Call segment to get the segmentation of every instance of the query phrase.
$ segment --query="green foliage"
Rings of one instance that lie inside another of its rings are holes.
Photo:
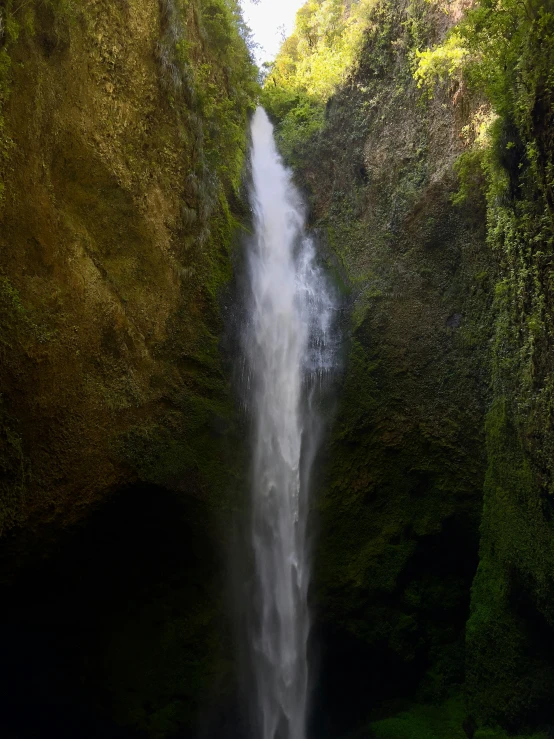
[[[554,494],[554,463],[551,452],[554,442],[554,377],[549,349],[554,313],[549,266],[554,255],[553,198],[554,149],[552,135],[554,92],[554,8],[551,3],[483,0],[455,27],[445,45],[420,56],[419,82],[439,77],[441,69],[462,80],[469,89],[490,101],[493,112],[485,141],[476,141],[457,163],[461,186],[455,200],[461,203],[481,180],[488,202],[488,241],[500,270],[495,292],[492,361],[494,401],[487,419],[488,474],[486,479],[480,564],[472,592],[472,610],[467,631],[468,670],[467,680],[470,708],[481,721],[492,725],[497,722],[515,731],[535,724],[546,709],[554,684],[551,654],[540,645],[551,641],[554,624],[554,599],[547,584],[554,565],[551,501]],[[448,66],[448,48],[457,50],[456,62]]]
[[[227,506],[226,492],[233,488],[235,467],[241,462],[237,453],[231,460],[226,457],[226,443],[233,432],[234,410],[223,368],[219,345],[222,328],[219,303],[221,290],[231,276],[230,250],[239,224],[231,211],[230,201],[237,196],[241,183],[247,144],[247,120],[259,93],[258,73],[251,56],[249,33],[242,20],[239,3],[234,0],[167,0],[162,18],[163,35],[158,50],[159,69],[173,109],[192,143],[180,217],[185,233],[183,259],[189,262],[188,250],[196,249],[191,265],[195,279],[185,281],[183,289],[190,292],[169,325],[169,337],[161,352],[176,361],[181,373],[181,384],[171,390],[171,410],[146,424],[135,426],[115,442],[117,456],[131,467],[141,480],[173,488],[181,488],[187,479],[189,486],[222,510]]]
[[[448,37],[446,41],[434,49],[428,49],[424,51],[416,50],[417,66],[414,75],[420,88],[425,86],[431,88],[436,82],[451,78],[461,78],[461,74],[467,62],[469,52],[459,34],[453,32]]]
[[[468,669],[467,680],[471,708],[483,723],[500,723],[514,730],[536,722],[547,706],[554,684],[551,653],[540,646],[551,641],[554,624],[554,599],[547,583],[554,564],[553,531],[551,516],[554,476],[553,444],[554,380],[549,349],[554,310],[549,273],[554,250],[553,205],[554,144],[552,136],[554,93],[554,4],[550,2],[507,0],[483,0],[467,13],[443,45],[420,54],[416,78],[422,83],[432,84],[443,75],[452,76],[489,101],[494,112],[485,142],[477,141],[457,162],[461,185],[455,200],[461,203],[481,179],[488,195],[488,241],[500,265],[500,278],[495,291],[495,328],[492,355],[494,402],[487,420],[488,467],[482,529],[481,561],[472,592],[472,611],[467,630]]]
[[[375,739],[465,739],[468,735],[464,729],[464,724],[472,725],[472,720],[468,718],[467,711],[462,698],[457,695],[440,704],[416,704],[392,717],[386,718],[373,722],[370,726],[369,736]],[[548,735],[541,733],[536,733],[532,735],[518,736],[510,735],[500,728],[478,728],[474,734],[474,739],[546,739]]]
[[[445,580],[419,582],[403,588],[398,585],[418,552],[406,524],[415,527],[419,549],[448,516],[448,503],[467,501],[479,485],[479,460],[452,462],[464,443],[449,435],[445,414],[435,422],[401,414],[408,402],[403,374],[413,371],[403,354],[391,361],[384,339],[410,289],[407,267],[401,289],[379,279],[388,261],[403,265],[402,241],[408,213],[415,220],[426,167],[407,195],[407,178],[395,172],[388,181],[376,164],[366,177],[383,179],[383,201],[372,184],[360,188],[359,202],[372,204],[359,214],[352,170],[357,128],[387,138],[387,128],[378,124],[380,109],[390,115],[384,96],[392,96],[392,44],[404,49],[404,60],[421,89],[431,90],[441,82],[483,104],[463,134],[468,147],[456,165],[460,189],[451,198],[455,205],[473,204],[479,192],[487,198],[487,270],[473,269],[476,291],[494,274],[493,340],[476,327],[466,332],[467,348],[482,353],[476,366],[461,352],[454,371],[438,367],[437,351],[425,366],[426,380],[434,384],[432,405],[437,403],[440,388],[460,381],[461,372],[486,374],[490,347],[493,400],[486,423],[488,465],[481,535],[480,566],[474,582],[466,647],[467,693],[470,710],[481,725],[504,727],[478,730],[476,737],[501,737],[539,726],[551,712],[550,697],[554,689],[552,642],[554,614],[551,574],[554,569],[554,420],[554,378],[551,352],[554,321],[554,294],[551,267],[554,256],[554,8],[551,0],[484,0],[472,6],[442,44],[431,50],[424,15],[413,9],[402,17],[406,35],[400,34],[394,13],[384,2],[374,9],[374,22],[360,56],[360,71],[322,116],[323,107],[338,77],[332,64],[327,77],[319,65],[340,21],[329,4],[327,23],[316,23],[315,5],[309,4],[266,79],[263,102],[278,122],[282,148],[289,160],[301,162],[312,184],[323,172],[334,186],[331,194],[314,184],[316,206],[325,212],[319,222],[365,289],[356,306],[356,334],[332,443],[333,467],[320,511],[325,535],[319,554],[319,596],[328,619],[367,644],[385,644],[396,654],[414,661],[423,642],[440,643],[440,625],[426,621],[420,603],[449,592]],[[449,729],[419,709],[373,725],[378,736],[462,736],[459,723]],[[433,234],[432,213],[424,229],[410,234],[410,245],[448,244],[448,237]],[[374,227],[373,214],[393,202],[395,213],[389,220],[395,239]],[[432,284],[436,274],[419,255],[415,270]],[[401,324],[394,341],[408,348],[408,326]],[[334,160],[333,165],[316,167],[307,162],[307,155]],[[472,396],[455,393],[451,403],[458,409]],[[472,422],[467,418],[452,427],[469,431]],[[307,147],[295,116],[312,139]],[[384,94],[373,78],[386,78]],[[427,408],[422,397],[417,410]]]
[[[551,86],[552,80],[552,68],[551,61],[554,38],[552,28],[552,3],[538,0],[482,0],[475,7],[469,10],[461,21],[451,29],[444,42],[431,49],[416,52],[418,61],[414,74],[419,86],[431,86],[448,78],[461,82],[462,78],[472,89],[485,94],[499,115],[514,118],[519,125],[529,113],[528,105],[543,85]],[[514,84],[516,78],[522,83],[520,87]],[[540,48],[541,52],[538,57],[535,53]]]
[[[323,101],[327,99],[346,77],[356,60],[375,0],[363,0],[357,3],[350,3],[343,0],[310,0],[298,11],[294,33],[284,42],[279,54],[268,75],[267,84],[275,83],[279,86],[291,89],[301,90]]]
[[[293,162],[303,143],[316,134],[323,125],[325,104],[340,84],[344,82],[356,63],[375,0],[363,0],[353,3],[342,0],[309,0],[298,12],[294,32],[283,44],[275,62],[267,69],[262,102],[272,117],[279,123],[278,137],[282,152],[288,161]]]
[[[195,174],[207,189],[203,201],[213,204],[218,200],[218,188],[239,190],[246,147],[246,118],[253,108],[259,93],[258,73],[251,56],[249,33],[243,22],[239,3],[235,0],[165,0],[164,33],[157,51],[163,77],[177,111],[181,114],[196,140]],[[196,23],[198,28],[198,35],[190,31]]]
[[[247,30],[243,23],[239,3],[235,0],[201,0],[199,16],[207,34],[214,59],[196,67],[196,84],[201,113],[205,121],[205,141],[209,163],[223,181],[228,181],[235,190],[239,189],[246,146],[245,139],[246,117],[253,108],[259,92],[258,73],[252,59],[248,43]]]
[[[397,716],[375,722],[370,726],[373,732],[370,736],[380,739],[466,739],[467,735],[463,727],[466,715],[463,704],[460,700],[453,699],[444,705],[438,706],[417,705],[412,710],[401,713]],[[522,736],[510,735],[498,727],[497,729],[478,729],[474,735],[474,739],[546,739],[547,735],[540,733]]]
[[[304,93],[300,92],[292,96],[295,102],[281,118],[278,133],[279,148],[286,161],[294,164],[297,153],[301,150],[304,143],[315,135],[321,130],[324,119],[324,109],[317,100]],[[262,96],[261,102],[275,117],[277,109],[283,111],[282,99],[275,102],[265,90]]]
[[[466,735],[462,727],[465,716],[463,704],[459,699],[452,699],[442,706],[425,705],[416,706],[410,710],[401,713],[394,717],[383,719],[372,724],[373,736],[377,739],[447,739],[465,739]]]
[[[322,619],[367,655],[367,673],[377,675],[399,695],[417,674],[425,699],[444,700],[452,686],[463,682],[463,633],[477,544],[475,533],[485,459],[479,450],[482,413],[476,387],[477,358],[487,344],[477,320],[456,331],[442,327],[416,318],[421,309],[428,316],[444,315],[448,305],[471,316],[464,275],[452,266],[481,249],[481,235],[450,206],[448,188],[428,188],[431,161],[428,110],[415,109],[416,92],[411,70],[412,50],[429,37],[428,4],[415,2],[406,7],[382,1],[374,6],[351,76],[324,108],[324,100],[267,76],[262,100],[278,122],[281,150],[313,192],[314,218],[350,278],[352,310],[345,376],[341,386],[328,452],[329,468],[318,506],[321,529],[315,565],[316,601]],[[389,726],[387,736],[434,736],[435,727],[421,715],[401,733],[397,724]],[[302,135],[295,139],[297,110],[303,125],[310,107],[321,115],[307,142]],[[297,70],[282,57],[284,78]],[[454,550],[460,555],[457,563],[444,563]],[[307,37],[315,47],[314,30],[307,29]],[[475,313],[483,310],[483,289]]]
[[[483,187],[483,180],[484,152],[478,148],[472,148],[459,156],[454,166],[459,182],[459,189],[452,197],[452,203],[455,205],[460,205],[468,200],[475,192],[479,192]]]
[[[532,470],[523,450],[511,417],[510,402],[497,396],[487,418],[487,446],[489,465],[485,486],[480,562],[473,586],[471,612],[467,627],[467,689],[471,710],[484,724],[493,725],[498,722],[513,729],[534,723],[534,715],[548,705],[554,684],[550,662],[552,653],[545,646],[548,630],[547,621],[535,615],[531,624],[526,621],[532,610],[529,588],[535,589],[538,584],[546,595],[545,578],[552,565],[554,552],[549,528],[542,519],[541,510],[529,510],[525,502],[533,500],[535,484]]]

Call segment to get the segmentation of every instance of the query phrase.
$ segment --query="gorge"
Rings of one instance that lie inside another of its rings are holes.
[[[233,378],[239,357],[249,355],[251,382],[265,355],[252,323],[241,342],[239,319],[257,316],[244,281],[261,222],[248,188],[256,176],[248,130],[261,123],[260,102],[275,128],[276,144],[307,207],[295,201],[297,234],[306,225],[308,237],[288,253],[311,279],[282,279],[275,301],[314,286],[312,329],[326,325],[329,303],[340,306],[340,351],[305,355],[307,336],[295,335],[293,408],[315,370],[339,366],[332,397],[301,418],[279,401],[269,417],[292,419],[293,470],[315,460],[299,439],[303,422],[323,423],[325,434],[304,434],[321,444],[312,469],[310,508],[298,511],[316,535],[305,549],[312,578],[308,589],[305,563],[293,559],[304,606],[290,622],[299,654],[289,695],[310,739],[503,739],[509,736],[546,739],[553,732],[554,524],[552,516],[552,243],[554,9],[548,0],[405,0],[311,0],[301,9],[295,30],[260,83],[238,4],[231,0],[33,0],[22,3],[0,3],[0,587],[2,632],[0,736],[12,739],[96,737],[261,739],[247,705],[255,693],[242,679],[231,585],[237,520],[249,520],[254,470],[268,459],[262,446],[252,455],[251,432],[266,423],[238,398]],[[253,540],[247,545],[246,590],[270,554]],[[305,696],[305,639],[309,627],[310,689]],[[255,682],[262,692],[268,652]],[[311,243],[316,243],[321,258],[312,263]],[[267,207],[278,207],[272,190]]]

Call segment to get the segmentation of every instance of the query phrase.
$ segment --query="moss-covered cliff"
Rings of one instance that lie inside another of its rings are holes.
[[[257,94],[257,71],[252,64],[237,3],[224,0],[145,0],[7,3],[0,3],[1,202],[0,209],[0,512],[3,624],[20,645],[21,661],[33,675],[33,649],[39,664],[43,653],[33,634],[45,634],[43,680],[55,682],[61,653],[73,651],[60,693],[70,684],[75,705],[84,705],[81,726],[63,723],[64,700],[49,709],[50,723],[62,736],[93,735],[94,716],[104,716],[106,733],[124,725],[160,738],[196,724],[199,700],[219,683],[229,693],[228,644],[219,650],[224,604],[222,566],[214,552],[224,550],[216,515],[232,506],[240,462],[229,382],[219,347],[222,332],[221,289],[231,275],[230,254],[242,211],[238,195],[247,143],[247,117]],[[2,695],[4,731],[27,731],[13,710],[14,692],[8,685]],[[52,554],[43,574],[33,575],[36,559]],[[28,592],[15,575],[32,584]],[[43,701],[32,687],[31,701]],[[14,669],[15,652],[5,662]],[[122,515],[123,499],[132,510]],[[109,522],[115,514],[121,529]],[[143,567],[144,582],[135,575]]]
[[[383,698],[413,692],[417,683],[423,696],[443,698],[451,685],[463,681],[463,629],[469,606],[469,590],[477,561],[478,527],[485,462],[482,427],[487,380],[485,351],[491,278],[485,247],[483,204],[477,197],[468,208],[455,208],[449,200],[457,185],[451,166],[462,149],[459,134],[465,113],[443,93],[430,102],[422,100],[410,68],[415,31],[430,35],[437,24],[424,3],[405,9],[383,3],[376,12],[376,27],[367,39],[355,74],[328,103],[323,130],[296,152],[299,175],[309,189],[314,225],[323,230],[344,267],[353,297],[352,332],[339,408],[329,449],[332,467],[319,503],[321,527],[317,561],[317,608],[330,639],[329,667],[329,698],[336,690],[346,702],[348,691],[361,699],[359,687],[344,684],[343,641],[351,642],[358,670],[375,707]],[[337,723],[345,720],[340,708]]]
[[[78,7],[38,4],[21,29],[18,40],[9,42],[11,65],[7,72],[10,91],[5,103],[2,226],[2,377],[3,457],[14,484],[3,497],[3,528],[28,519],[77,519],[87,504],[137,476],[159,483],[182,478],[183,466],[195,473],[197,492],[208,490],[214,455],[200,447],[206,430],[225,416],[225,385],[217,349],[221,328],[216,291],[230,274],[229,250],[235,223],[229,204],[237,195],[246,143],[246,116],[255,91],[253,68],[229,3],[86,3]]]
[[[501,15],[487,2],[470,14],[462,27],[468,48],[483,47],[482,60],[466,74],[476,76],[499,116],[491,130],[491,146],[482,156],[481,165],[487,175],[488,245],[500,265],[494,300],[494,330],[491,357],[493,398],[486,419],[488,465],[481,533],[480,563],[472,592],[472,611],[468,626],[467,675],[470,707],[481,720],[500,722],[512,730],[553,722],[552,696],[554,688],[554,622],[552,486],[553,457],[552,352],[553,298],[551,284],[551,265],[554,236],[552,181],[554,150],[552,132],[554,101],[554,5],[532,2],[524,7],[509,2]]]
[[[330,469],[318,507],[320,519],[315,604],[323,637],[325,707],[337,705],[326,729],[331,737],[368,719],[394,714],[398,698],[437,703],[461,691],[466,704],[452,703],[436,715],[421,710],[372,725],[376,736],[472,736],[478,726],[501,726],[519,732],[552,722],[552,619],[550,472],[551,461],[549,269],[552,245],[551,53],[554,47],[548,4],[485,1],[474,5],[414,2],[373,4],[363,45],[348,77],[324,105],[298,71],[310,67],[296,49],[317,57],[326,42],[308,35],[314,32],[306,19],[270,73],[263,96],[276,120],[283,147],[310,199],[313,224],[340,260],[352,301],[352,329],[335,429],[329,447]]]

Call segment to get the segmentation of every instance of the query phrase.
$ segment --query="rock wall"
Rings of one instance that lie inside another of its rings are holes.
[[[452,166],[465,147],[461,133],[478,103],[442,84],[432,99],[425,98],[413,78],[414,48],[440,40],[460,9],[454,8],[450,17],[426,3],[379,3],[355,71],[327,105],[323,130],[295,150],[296,173],[310,200],[312,224],[339,262],[335,269],[351,308],[351,324],[334,428],[325,457],[330,460],[318,506],[319,524],[314,602],[322,645],[323,704],[331,715],[319,730],[335,737],[380,714],[384,702],[401,697],[441,703],[464,682],[464,626],[469,614],[470,591],[478,560],[482,489],[486,466],[484,419],[489,393],[490,371],[488,355],[492,293],[497,268],[486,245],[485,199],[479,189],[460,207],[451,202],[459,184]]]
[[[488,242],[500,265],[493,307],[494,329],[491,356],[493,398],[486,419],[488,468],[485,482],[479,569],[473,585],[471,616],[467,628],[467,676],[469,705],[476,716],[490,724],[498,722],[515,732],[539,725],[551,732],[554,719],[551,702],[554,688],[554,583],[551,572],[554,565],[552,502],[553,456],[552,348],[553,300],[550,275],[554,234],[552,183],[554,149],[552,131],[554,92],[551,70],[554,63],[554,8],[551,3],[533,3],[519,19],[515,33],[503,34],[509,41],[491,72],[496,91],[492,96],[499,114],[493,134],[493,144],[485,162],[488,178]],[[490,14],[483,28],[488,34],[500,18]]]
[[[222,327],[216,293],[231,273],[229,255],[235,223],[228,203],[235,202],[246,143],[246,116],[254,93],[253,70],[237,28],[229,24],[231,50],[209,36],[217,3],[136,3],[89,2],[74,10],[38,3],[33,16],[34,33],[22,27],[18,40],[10,45],[9,94],[5,103],[1,270],[2,330],[2,459],[9,476],[2,498],[3,529],[26,521],[77,520],[89,504],[137,478],[194,488],[197,494],[208,495],[209,479],[221,466],[210,449],[212,432],[224,433],[228,384],[222,373],[218,345]],[[217,107],[227,107],[226,116],[240,130],[235,141],[228,141]],[[244,58],[221,65],[220,56],[241,46]],[[244,91],[240,97],[233,88],[242,74]],[[214,163],[219,154],[233,156],[233,162]]]
[[[313,224],[338,261],[335,269],[351,304],[351,326],[335,428],[325,457],[330,461],[318,507],[320,527],[314,600],[322,642],[323,703],[329,716],[319,731],[335,737],[350,726],[380,737],[420,736],[482,736],[477,727],[494,727],[487,736],[504,736],[503,729],[522,733],[550,726],[553,677],[552,633],[551,524],[551,300],[548,273],[551,258],[552,88],[549,70],[553,45],[551,6],[538,3],[521,10],[517,4],[449,5],[417,2],[376,4],[356,68],[327,104],[322,130],[284,142],[310,200]],[[465,40],[482,65],[480,87],[457,74],[436,84],[431,94],[415,84],[416,51],[437,45],[469,9]],[[469,148],[468,132],[492,104],[497,116],[486,149]],[[443,704],[438,713],[426,713],[422,706]]]
[[[219,523],[234,505],[241,459],[230,380],[220,348],[223,326],[221,294],[232,273],[231,254],[244,213],[239,192],[247,139],[247,118],[257,91],[257,73],[249,56],[238,11],[231,2],[166,0],[92,0],[81,3],[6,3],[1,8],[0,70],[2,199],[0,211],[0,561],[4,628],[14,637],[4,656],[7,680],[2,697],[2,735],[27,737],[38,731],[22,702],[22,694],[44,710],[44,724],[61,736],[133,735],[161,737],[195,729],[214,695],[223,705],[234,688],[222,560],[228,528]],[[33,676],[27,689],[23,675]]]

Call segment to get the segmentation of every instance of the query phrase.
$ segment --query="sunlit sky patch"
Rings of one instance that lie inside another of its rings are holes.
[[[296,13],[306,0],[260,0],[259,4],[255,4],[250,0],[242,0],[244,19],[251,29],[255,40],[261,47],[257,49],[256,56],[258,64],[271,60],[276,56],[284,36],[288,36],[293,29]]]

